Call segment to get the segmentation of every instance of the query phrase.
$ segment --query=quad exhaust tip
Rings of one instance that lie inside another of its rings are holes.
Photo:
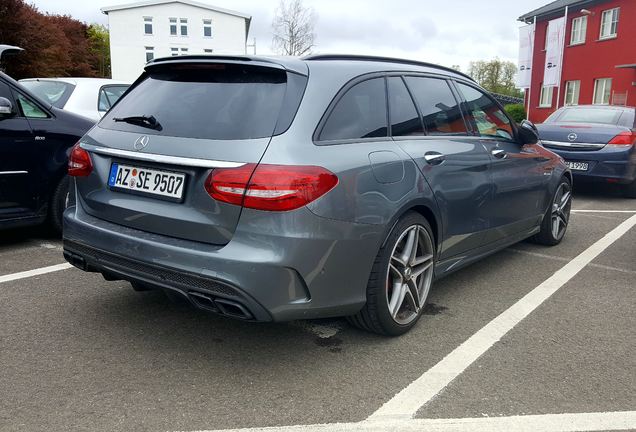
[[[194,291],[188,291],[188,295],[193,303],[198,307],[202,309],[233,318],[244,320],[252,320],[253,316],[245,306],[237,302],[221,298],[217,298],[205,293]]]

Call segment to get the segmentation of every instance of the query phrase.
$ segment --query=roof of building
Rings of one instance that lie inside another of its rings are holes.
[[[177,3],[205,9],[245,19],[245,33],[246,41],[248,37],[252,16],[244,13],[218,7],[197,1],[191,0],[143,0],[137,2],[125,4],[103,7],[100,9],[103,13],[108,15],[111,12],[128,9],[167,4]]]
[[[101,9],[102,13],[107,14],[110,12],[115,11],[134,8],[159,5],[173,3],[180,3],[192,6],[206,9],[221,13],[235,16],[249,20],[252,18],[250,15],[235,11],[214,6],[209,4],[191,0],[143,0],[137,2],[125,4],[103,7]]]
[[[587,4],[594,3],[598,3],[605,0],[555,0],[548,4],[523,15],[518,18],[519,21],[527,22],[532,20],[536,15],[537,19],[550,18],[563,13],[565,7],[581,7]]]

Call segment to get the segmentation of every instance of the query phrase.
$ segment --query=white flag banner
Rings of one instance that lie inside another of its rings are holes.
[[[565,26],[566,22],[564,17],[552,20],[548,23],[546,54],[546,59],[544,73],[543,86],[553,87],[559,85],[562,67],[561,61],[563,57],[564,44],[565,40]]]
[[[534,24],[524,26],[519,29],[519,58],[518,62],[517,85],[520,88],[529,88],[531,84],[533,55],[534,39],[535,30],[534,32]]]

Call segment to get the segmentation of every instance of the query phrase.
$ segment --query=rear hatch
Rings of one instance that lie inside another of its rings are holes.
[[[633,118],[629,118],[629,112],[623,110],[600,106],[596,107],[575,107],[561,108],[553,114],[546,122],[537,126],[542,144],[547,148],[575,151],[594,151],[602,149],[621,133],[628,132],[632,129],[624,125],[633,125]]]
[[[83,140],[81,146],[90,152],[93,170],[89,176],[78,180],[77,185],[80,203],[87,214],[124,226],[167,236],[221,245],[230,242],[241,212],[241,206],[215,201],[205,190],[205,181],[214,169],[258,163],[266,151],[272,136],[282,133],[289,127],[301,100],[307,77],[298,71],[291,71],[278,64],[247,59],[193,58],[159,61],[146,67],[146,71],[130,90]]]
[[[602,149],[615,137],[621,133],[630,129],[618,126],[599,124],[590,124],[584,125],[563,123],[537,124],[537,127],[542,144],[548,148],[560,149],[574,151],[593,151]]]

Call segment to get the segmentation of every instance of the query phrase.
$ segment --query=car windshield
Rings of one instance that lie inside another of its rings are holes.
[[[26,88],[41,99],[48,102],[52,105],[58,108],[63,108],[73,91],[75,87],[74,85],[63,81],[45,80],[27,80],[19,82]]]
[[[153,71],[108,113],[100,124],[103,128],[128,131],[140,131],[141,125],[118,121],[113,119],[146,116],[153,116],[162,127],[153,131],[144,128],[143,132],[161,135],[222,140],[234,140],[263,138],[273,134],[285,94],[287,79],[285,72],[277,69],[248,66],[214,64],[210,65],[186,65]]]
[[[598,108],[569,108],[564,110],[562,114],[555,120],[559,122],[590,123],[616,125],[618,122],[623,112],[623,110]]]

